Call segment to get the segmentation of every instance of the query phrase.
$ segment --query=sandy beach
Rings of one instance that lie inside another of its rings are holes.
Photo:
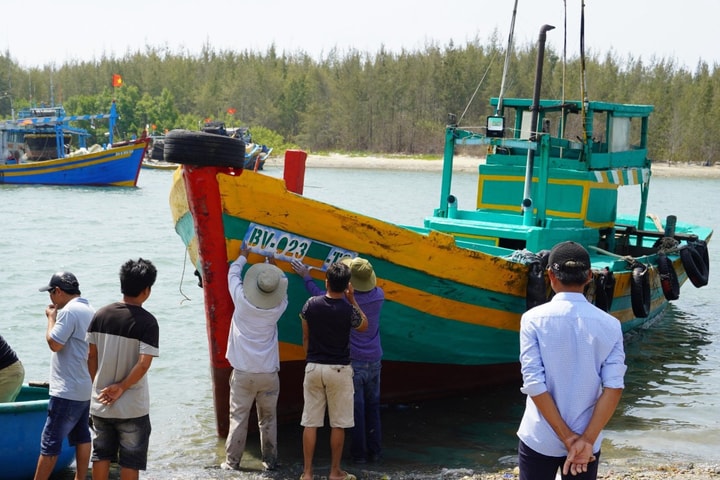
[[[325,155],[309,154],[306,163],[306,168],[329,168],[382,169],[425,171],[442,171],[442,159],[430,160],[411,157],[385,157],[369,155],[365,156],[333,153]],[[671,165],[666,162],[658,162],[653,164],[652,169],[653,175],[659,177],[720,178],[720,165],[705,167],[697,165],[684,164],[680,165]],[[463,156],[456,156],[454,160],[454,171],[467,172],[475,172],[478,165],[484,162],[483,158]],[[267,163],[281,166],[283,161],[282,157],[271,157]]]

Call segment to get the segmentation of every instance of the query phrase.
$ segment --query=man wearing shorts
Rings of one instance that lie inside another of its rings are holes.
[[[355,300],[353,287],[350,283],[351,273],[348,265],[338,262],[329,266],[326,272],[326,295],[310,297],[303,307],[300,316],[302,321],[303,343],[307,358],[303,387],[304,391],[304,405],[301,423],[304,427],[303,438],[304,471],[301,480],[311,480],[313,476],[313,459],[317,436],[317,428],[324,426],[324,416],[327,409],[331,430],[330,438],[331,462],[328,480],[355,480],[355,476],[343,471],[340,466],[345,434],[344,429],[354,427],[353,404],[353,374],[350,357],[350,333],[352,329],[365,331],[369,322]]]
[[[159,355],[159,328],[156,318],[141,306],[149,297],[157,275],[156,267],[149,261],[141,259],[127,261],[120,269],[120,281],[123,300],[106,306],[97,311],[89,327],[87,335],[89,346],[88,366],[93,382],[91,405],[90,410],[94,433],[92,455],[92,471],[94,480],[104,480],[108,478],[111,461],[117,460],[121,470],[120,478],[127,480],[139,478],[139,470],[145,470],[151,429],[149,414],[149,388],[146,374],[151,365],[153,358]]]
[[[41,287],[39,291],[48,291],[51,303],[46,307],[47,326],[45,339],[52,353],[49,392],[48,416],[42,433],[40,453],[34,479],[39,480],[47,480],[53,471],[62,448],[62,442],[67,437],[70,445],[76,448],[76,479],[85,479],[88,470],[91,445],[91,438],[88,424],[91,388],[91,381],[87,365],[88,345],[85,339],[88,326],[95,312],[86,299],[82,298],[77,278],[71,272],[58,272],[52,276],[48,285]]]

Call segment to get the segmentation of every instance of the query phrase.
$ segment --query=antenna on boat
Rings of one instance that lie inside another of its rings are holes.
[[[565,92],[566,83],[567,50],[567,0],[564,0],[564,10],[563,27],[564,31],[563,40],[562,80],[561,97],[562,110],[561,113],[561,118],[565,119],[565,111],[566,91]],[[564,138],[565,121],[561,121],[559,125],[559,130],[558,134],[559,138]]]
[[[584,19],[584,10],[585,4],[584,0],[581,0],[581,16],[580,39],[581,78],[581,95],[583,100],[582,105],[582,117],[583,139],[583,143],[587,146],[588,134],[587,136],[588,129],[586,113],[587,113],[589,102],[587,94],[586,68],[585,63],[584,34],[584,28],[585,24]]]
[[[507,46],[500,89],[495,115],[498,116],[502,110],[505,87],[510,58],[513,48],[513,40],[518,0],[515,0],[511,22],[508,38]]]
[[[531,120],[530,122],[531,134],[530,140],[537,143],[538,125],[537,127],[540,105],[540,95],[546,37],[546,32],[555,28],[554,26],[546,24],[541,27],[538,42],[538,49],[534,90],[531,108]],[[533,211],[531,194],[535,149],[529,148],[527,154],[527,159],[524,188],[524,194],[521,206],[522,212],[524,216],[524,224],[529,225],[532,220],[532,211]]]

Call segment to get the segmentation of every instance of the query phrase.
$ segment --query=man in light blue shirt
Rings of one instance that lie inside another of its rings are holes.
[[[49,399],[48,416],[42,433],[40,453],[34,480],[45,480],[49,478],[60,454],[63,440],[67,437],[69,444],[76,448],[76,479],[85,478],[89,467],[91,440],[89,425],[89,411],[92,383],[87,364],[88,344],[85,338],[88,327],[95,311],[86,299],[82,298],[77,278],[71,272],[58,272],[52,276],[47,286],[43,286],[39,290],[48,292],[51,303],[47,307],[45,311],[48,323],[45,338],[52,353],[51,368],[49,383]]]
[[[520,334],[520,357],[523,385],[521,391],[527,395],[526,408],[518,431],[520,480],[554,480],[558,469],[562,466],[563,478],[596,480],[602,437],[602,430],[612,416],[620,400],[624,383],[623,378],[626,370],[621,326],[618,320],[591,304],[583,294],[584,287],[592,280],[591,264],[588,252],[576,242],[563,242],[553,248],[548,259],[548,274],[552,288],[556,295],[549,302],[531,309],[522,316]]]

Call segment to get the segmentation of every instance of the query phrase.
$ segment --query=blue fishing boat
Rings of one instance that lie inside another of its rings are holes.
[[[30,109],[16,119],[0,122],[0,151],[3,155],[0,165],[0,184],[66,185],[77,186],[117,186],[136,187],[142,160],[149,143],[147,138],[113,143],[113,129],[118,116],[114,101],[108,114],[67,116],[62,108]],[[69,123],[82,120],[91,121],[109,119],[109,135],[107,146],[93,145],[89,147],[84,143],[89,134],[83,129],[72,127]],[[71,137],[78,140],[74,150],[69,145]]]
[[[219,435],[227,433],[227,384],[231,368],[224,357],[233,307],[227,286],[228,264],[236,258],[243,242],[250,248],[249,264],[274,256],[277,265],[289,274],[289,306],[279,322],[281,394],[279,409],[281,415],[296,415],[303,406],[302,385],[305,357],[297,315],[307,297],[302,279],[293,274],[290,262],[297,259],[312,267],[311,274],[320,285],[329,265],[345,257],[361,256],[371,261],[386,298],[381,325],[384,355],[381,392],[384,402],[403,402],[464,392],[520,380],[518,335],[521,315],[529,308],[549,300],[551,292],[546,274],[547,253],[556,244],[570,239],[585,246],[591,254],[593,278],[586,292],[588,299],[617,318],[625,333],[659,320],[669,302],[678,298],[681,286],[688,280],[697,288],[706,285],[709,277],[708,243],[714,231],[709,227],[685,223],[671,214],[662,218],[647,212],[652,163],[648,155],[649,121],[653,106],[588,101],[583,93],[580,100],[542,99],[540,92],[547,25],[541,29],[533,98],[493,98],[480,127],[462,127],[457,117],[450,114],[444,132],[443,170],[439,178],[438,207],[417,226],[399,225],[305,197],[295,183],[248,170],[235,158],[245,145],[239,140],[184,131],[172,131],[166,136],[165,159],[182,164],[176,172],[170,200],[175,228],[194,262],[203,286]],[[458,198],[453,192],[453,163],[457,148],[475,148],[484,158],[478,157],[478,188],[475,198]],[[618,213],[618,189],[633,185],[640,191],[633,211]],[[343,171],[338,169],[338,182],[343,182]]]
[[[4,480],[25,480],[33,478],[40,453],[40,442],[42,431],[46,420],[49,400],[48,386],[34,386],[24,385],[16,401],[7,403],[0,403],[0,425],[2,432],[0,436],[0,477]],[[69,467],[75,459],[75,449],[70,447],[66,439],[63,443],[62,449],[53,472],[57,473]]]

